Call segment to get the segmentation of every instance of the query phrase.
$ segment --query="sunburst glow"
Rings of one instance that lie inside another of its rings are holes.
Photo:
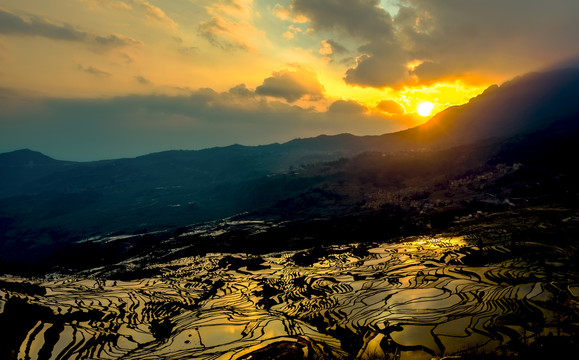
[[[417,112],[422,116],[425,117],[430,115],[434,107],[434,104],[430,102],[423,102],[419,104],[417,108]]]

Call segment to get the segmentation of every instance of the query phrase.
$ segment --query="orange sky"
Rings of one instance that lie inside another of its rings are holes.
[[[572,0],[465,1],[461,0],[292,0],[278,1],[256,0],[0,0],[0,135],[0,152],[27,146],[65,158],[88,159],[134,155],[173,148],[191,149],[236,143],[255,145],[326,133],[380,134],[411,127],[429,119],[417,115],[417,105],[428,100],[434,104],[433,113],[467,101],[490,85],[577,55],[579,2]],[[69,137],[81,137],[92,129],[100,141],[70,141]],[[45,129],[45,138],[32,137],[23,126]],[[108,143],[107,151],[97,144]]]

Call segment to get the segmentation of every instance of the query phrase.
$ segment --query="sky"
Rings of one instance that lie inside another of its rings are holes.
[[[448,107],[465,103],[489,86],[531,71],[536,71],[579,55],[579,0],[169,0],[0,0],[0,152],[29,148],[63,160],[85,161],[135,156],[172,149],[197,149],[234,144],[259,145],[325,134],[377,135],[402,130],[429,120],[416,111],[422,102],[433,103],[432,115]]]

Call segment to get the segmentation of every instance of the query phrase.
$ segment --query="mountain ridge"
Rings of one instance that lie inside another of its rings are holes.
[[[144,232],[190,225],[248,212],[254,217],[307,219],[317,217],[358,216],[387,207],[398,207],[416,203],[430,210],[433,203],[485,200],[485,195],[466,188],[460,194],[448,195],[442,190],[458,179],[484,187],[476,178],[490,173],[489,184],[513,172],[520,173],[512,164],[540,160],[525,180],[534,192],[520,188],[525,181],[515,180],[506,189],[492,188],[498,203],[508,203],[509,191],[537,194],[533,182],[542,182],[570,186],[574,177],[563,177],[564,182],[552,182],[547,178],[569,170],[566,161],[546,157],[564,157],[558,146],[569,151],[579,129],[579,101],[573,101],[579,93],[579,70],[573,69],[524,76],[498,87],[492,87],[467,104],[448,109],[436,115],[424,125],[396,133],[359,137],[349,134],[292,140],[286,143],[250,147],[239,145],[199,150],[173,150],[130,158],[78,163],[56,160],[28,150],[1,155],[0,159],[21,158],[18,167],[0,162],[4,177],[0,179],[0,247],[7,253],[21,251],[20,257],[30,256],[29,248],[65,243],[103,234]],[[28,166],[27,159],[32,159],[43,166]],[[547,172],[540,169],[557,165]]]
[[[432,129],[438,127],[444,129],[456,126],[454,117],[458,116],[471,119],[467,122],[462,121],[462,127],[466,124],[483,123],[480,115],[475,116],[481,107],[496,106],[504,118],[510,116],[515,118],[516,123],[504,131],[494,134],[490,134],[488,129],[481,133],[479,127],[475,133],[469,135],[468,141],[483,139],[484,136],[493,137],[509,136],[518,131],[522,130],[523,125],[530,125],[519,123],[525,115],[539,112],[539,119],[535,122],[542,123],[546,117],[563,118],[577,113],[579,106],[576,101],[577,96],[573,89],[579,88],[579,68],[568,68],[552,70],[545,72],[534,72],[519,76],[500,85],[491,85],[482,93],[471,99],[466,104],[452,106],[431,117],[427,122],[405,130],[379,135],[364,135],[360,136],[344,133],[333,135],[322,134],[311,138],[296,138],[283,143],[275,143],[252,146],[237,144],[193,150],[169,150],[140,155],[132,158],[121,158],[86,161],[81,163],[142,158],[159,154],[183,153],[201,153],[234,149],[246,149],[291,148],[299,146],[304,146],[310,150],[316,149],[322,151],[336,150],[340,144],[347,144],[356,151],[396,151],[401,149],[396,146],[384,144],[385,140],[396,142],[409,142],[402,149],[408,146],[416,146],[416,142],[423,141],[430,141],[434,138],[442,136]],[[559,106],[555,107],[549,105],[549,110],[560,109],[559,113],[547,114],[539,111],[546,111],[536,104],[541,104],[540,97],[549,96],[551,102],[556,101]],[[24,152],[40,154],[48,158],[53,159],[41,153],[27,149],[22,149],[0,154],[0,162],[2,155]],[[491,98],[501,98],[508,100],[497,104],[489,104]],[[511,107],[504,102],[510,102],[519,106]],[[525,101],[532,105],[526,106],[520,106]],[[430,131],[434,134],[423,135],[425,131]],[[476,109],[468,109],[474,105]],[[528,128],[532,131],[537,128]],[[464,111],[469,111],[465,116]],[[55,160],[70,162],[66,160]]]
[[[5,166],[14,165],[19,165],[23,162],[28,163],[31,165],[47,163],[53,162],[57,162],[61,161],[52,158],[40,152],[25,148],[26,149],[21,149],[4,153],[0,153],[0,164]]]

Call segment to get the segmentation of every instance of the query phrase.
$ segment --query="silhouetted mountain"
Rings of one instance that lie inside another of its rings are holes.
[[[0,198],[13,196],[35,190],[30,185],[39,179],[51,174],[65,166],[72,163],[64,161],[58,161],[38,152],[27,149],[6,153],[0,154],[0,172],[2,175],[0,178]]]
[[[27,149],[23,149],[7,153],[0,154],[0,164],[4,167],[8,168],[9,167],[31,167],[44,165],[58,163],[58,161],[38,152]]]
[[[579,69],[564,69],[543,73],[533,73],[514,79],[499,86],[491,86],[482,94],[474,98],[467,104],[449,108],[436,115],[424,125],[395,134],[401,138],[411,142],[436,144],[445,146],[471,143],[478,140],[489,138],[505,138],[511,136],[534,132],[548,127],[560,121],[566,121],[577,116],[579,112]]]
[[[572,164],[565,155],[573,152],[579,131],[579,69],[568,69],[526,75],[497,87],[492,87],[467,104],[450,108],[438,114],[425,124],[402,132],[377,136],[358,137],[348,134],[294,140],[287,143],[252,147],[238,145],[195,151],[170,151],[133,158],[81,163],[58,161],[28,149],[0,155],[0,251],[3,259],[35,259],[72,241],[105,234],[143,232],[189,225],[247,212],[246,218],[265,218],[288,221],[307,221],[314,218],[348,217],[344,224],[364,223],[386,209],[397,216],[391,224],[400,223],[405,216],[406,229],[446,222],[457,214],[472,210],[465,203],[504,205],[517,203],[512,196],[537,200],[543,192],[545,200],[576,201]],[[347,225],[352,232],[360,231],[360,227]],[[432,216],[425,222],[417,214]],[[349,233],[340,227],[338,233]]]

